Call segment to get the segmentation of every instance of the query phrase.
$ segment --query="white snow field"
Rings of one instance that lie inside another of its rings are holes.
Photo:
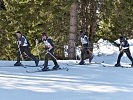
[[[133,68],[110,67],[104,67],[100,64],[82,65],[75,65],[73,64],[80,62],[77,60],[58,60],[60,67],[68,67],[69,71],[62,70],[45,72],[27,73],[26,70],[35,70],[39,68],[35,67],[29,67],[25,68],[21,67],[13,67],[14,62],[16,61],[0,61],[0,100],[133,100]],[[104,63],[111,65],[115,65],[117,58],[119,52],[117,48],[113,46],[108,42],[101,39],[99,42],[99,49],[94,49],[94,53],[95,55],[93,61],[94,62],[100,62],[104,61]],[[126,65],[131,64],[130,60],[124,55],[121,61],[121,65]],[[23,61],[21,62],[25,65],[34,65],[34,61]],[[133,40],[129,40],[131,47],[130,47],[132,55],[133,57]],[[49,64],[50,66],[48,67],[52,68],[53,64],[51,60]],[[39,64],[40,65],[44,64],[42,60]],[[88,60],[86,60],[87,64]]]

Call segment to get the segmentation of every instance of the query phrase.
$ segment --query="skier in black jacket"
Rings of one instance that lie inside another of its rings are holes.
[[[89,57],[89,61],[90,63],[93,58],[93,55],[91,51],[89,49],[89,37],[86,35],[87,34],[82,31],[80,31],[81,39],[82,46],[81,55],[81,60],[79,64],[82,65],[84,65],[85,64],[84,59],[85,61],[85,56],[88,55],[89,55],[88,59]]]
[[[132,63],[131,67],[133,67],[133,59],[130,52],[129,48],[129,44],[126,38],[122,36],[120,38],[120,52],[118,56],[117,63],[114,65],[117,67],[121,66],[120,62],[121,58],[122,57],[125,52],[127,56],[131,61]]]
[[[57,70],[59,67],[58,62],[57,64],[57,60],[53,53],[54,51],[54,45],[52,39],[48,37],[47,36],[45,32],[43,32],[42,35],[42,42],[44,43],[46,51],[47,51],[45,55],[45,59],[44,68],[43,67],[42,71],[46,71],[49,70],[48,66],[48,62],[49,56],[51,58],[54,63],[55,67],[54,65],[53,70]]]
[[[35,61],[35,65],[38,66],[39,60],[35,58],[36,57],[32,54],[31,53],[29,46],[30,46],[28,41],[24,35],[21,35],[23,34],[19,31],[17,32],[16,33],[17,43],[19,51],[18,49],[18,51],[17,62],[13,65],[16,66],[22,66],[21,62],[20,64],[21,56],[23,53],[24,53],[33,60]]]

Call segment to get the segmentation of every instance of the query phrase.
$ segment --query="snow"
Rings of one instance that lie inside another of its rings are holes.
[[[35,70],[39,68],[33,67],[29,67],[25,68],[21,67],[11,67],[16,62],[14,61],[0,61],[0,100],[133,100],[133,68],[108,67],[104,67],[100,64],[84,65],[74,65],[74,63],[78,63],[80,61],[76,60],[58,60],[60,67],[68,67],[70,71],[61,70],[48,72],[28,73],[27,74],[26,70]],[[118,48],[115,47],[107,41],[105,41],[101,39],[98,43],[99,43],[99,49],[95,48],[94,51],[94,57],[93,62],[100,62],[104,61],[107,64],[114,65],[116,62],[119,51]],[[124,55],[121,61],[121,64],[131,64],[130,60]],[[34,65],[34,61],[23,61],[21,62],[25,65]],[[133,55],[133,40],[129,40],[131,47],[130,47],[132,55]],[[49,67],[52,68],[53,64],[50,60]],[[43,64],[43,61],[40,61],[39,65]],[[88,60],[86,60],[87,64]]]

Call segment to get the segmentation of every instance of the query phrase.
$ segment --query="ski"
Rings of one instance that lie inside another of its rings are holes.
[[[45,65],[37,65],[39,66],[31,65],[23,65],[22,67],[26,68],[31,67],[39,67],[41,68]],[[50,66],[52,65],[47,65]]]
[[[100,62],[96,62],[86,63],[82,65],[78,64],[79,63],[67,64],[68,66],[79,65],[79,66],[88,65],[97,64],[101,64],[105,62],[104,61]]]
[[[23,65],[25,66],[21,66],[25,68],[32,67],[38,67],[42,68],[44,66],[42,65],[35,66],[33,65],[34,66],[30,65]]]
[[[42,69],[32,70],[26,70],[27,73],[31,73],[42,72],[55,71],[59,70],[63,70],[67,71],[70,70],[66,67],[62,67],[64,68],[59,68],[55,70],[54,69],[50,69],[45,71],[40,70]]]
[[[132,65],[122,65],[117,67],[113,65],[106,64],[102,63],[101,65],[104,67],[108,67],[121,68],[133,68],[133,67],[130,66]]]
[[[121,66],[115,67],[117,66],[107,66],[103,65],[103,67],[109,67],[120,68],[133,68],[133,67],[125,66]]]
[[[30,67],[43,67],[43,65],[33,66],[35,65],[31,66],[33,65],[24,65],[20,66],[0,66],[1,67],[7,67],[16,68],[21,67],[25,68]]]

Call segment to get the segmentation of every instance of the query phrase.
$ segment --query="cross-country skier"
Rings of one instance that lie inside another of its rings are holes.
[[[44,43],[46,51],[47,51],[45,55],[45,59],[44,68],[43,67],[42,71],[46,71],[49,70],[48,65],[48,61],[49,57],[50,57],[52,61],[53,61],[55,66],[54,65],[53,70],[57,70],[59,67],[58,62],[57,64],[57,60],[53,53],[54,51],[54,45],[52,39],[49,37],[47,35],[44,31],[42,34],[42,42]]]
[[[28,41],[24,35],[22,35],[22,34],[19,30],[17,33],[16,31],[16,36],[18,48],[19,50],[18,51],[17,62],[13,65],[16,66],[22,66],[21,61],[20,63],[21,57],[21,55],[24,53],[33,60],[35,61],[35,65],[38,66],[39,60],[38,58],[37,60],[33,54],[31,54],[30,47],[29,48],[30,45]]]
[[[114,65],[117,67],[121,66],[120,62],[121,58],[122,57],[125,52],[127,56],[131,61],[132,63],[131,67],[133,67],[133,59],[130,52],[129,48],[129,44],[127,40],[128,39],[122,36],[120,36],[120,46],[119,44],[120,48],[120,52],[118,56],[117,63]]]
[[[91,51],[89,49],[89,38],[86,33],[85,33],[82,31],[80,31],[81,39],[82,46],[81,55],[81,60],[79,64],[82,65],[86,64],[85,63],[84,61],[86,57],[85,57],[86,55],[89,59],[89,61],[90,63],[93,58],[93,55]],[[89,56],[90,57],[87,56],[88,54]]]

